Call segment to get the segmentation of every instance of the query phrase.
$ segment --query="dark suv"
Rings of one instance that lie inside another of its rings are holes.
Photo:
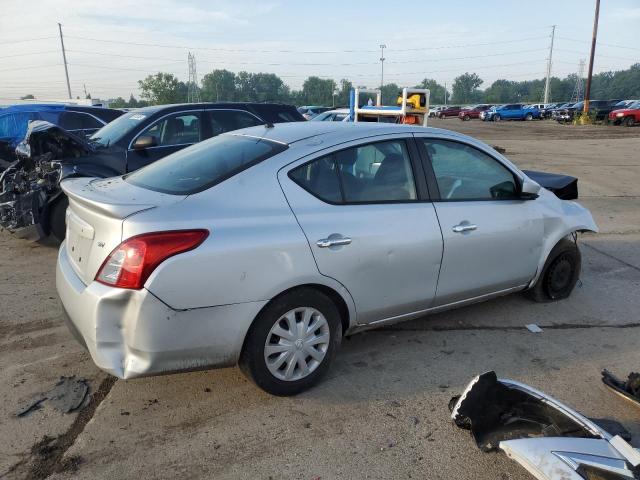
[[[168,105],[147,107],[127,112],[98,131],[87,140],[48,122],[37,121],[31,123],[25,139],[16,149],[18,160],[0,175],[0,226],[12,231],[20,231],[23,236],[37,239],[53,234],[59,241],[65,237],[65,213],[68,202],[58,183],[63,179],[73,177],[108,177],[126,174],[198,142],[225,132],[252,126],[305,120],[295,107],[289,105],[260,103],[202,103]]]
[[[615,109],[617,104],[622,100],[618,99],[614,100],[590,100],[588,114],[593,116],[596,121],[602,121],[607,119],[609,113]],[[584,101],[573,104],[573,105],[558,112],[556,116],[556,120],[561,123],[565,123],[573,121],[574,117],[582,112],[584,107]]]

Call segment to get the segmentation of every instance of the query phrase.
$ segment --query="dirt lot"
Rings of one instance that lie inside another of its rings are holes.
[[[546,122],[481,123],[434,119],[432,126],[455,129],[507,149],[505,154],[521,167],[575,175],[580,179],[581,202],[591,209],[602,232],[582,238],[583,264],[582,284],[570,299],[554,304],[536,305],[517,295],[359,335],[346,341],[328,378],[318,387],[295,398],[272,398],[248,383],[236,368],[119,382],[97,370],[63,325],[54,285],[55,248],[20,241],[3,232],[0,237],[0,478],[275,478],[325,479],[336,478],[527,479],[529,475],[502,455],[479,453],[468,434],[450,425],[447,403],[476,374],[488,369],[542,389],[593,418],[617,418],[634,436],[632,443],[640,447],[640,409],[605,390],[598,377],[604,366],[621,375],[640,368],[640,156],[640,128],[572,127]],[[61,376],[85,377],[90,385],[91,399],[78,413],[63,414],[47,405],[20,418],[14,415],[21,404],[37,393],[49,390]],[[530,322],[543,326],[543,334],[532,334],[523,328]]]

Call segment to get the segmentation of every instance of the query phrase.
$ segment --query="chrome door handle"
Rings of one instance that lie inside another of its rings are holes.
[[[348,245],[352,243],[352,239],[347,237],[330,237],[321,239],[316,242],[316,245],[321,248],[325,248],[335,246],[339,246]]]
[[[452,229],[454,233],[463,233],[463,232],[476,230],[478,228],[477,225],[470,224],[466,223],[462,224],[460,224],[453,227]]]

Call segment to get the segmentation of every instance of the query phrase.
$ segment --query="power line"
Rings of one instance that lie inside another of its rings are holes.
[[[28,43],[30,42],[44,40],[53,39],[58,38],[55,36],[48,36],[44,37],[32,38],[20,40],[13,40],[9,41],[5,40],[0,40],[0,44],[6,45],[9,44]]]
[[[39,55],[46,54],[57,53],[60,51],[56,50],[51,50],[47,51],[31,52],[10,55],[0,56],[0,59],[29,56],[34,55]]]
[[[376,53],[378,50],[370,50],[366,49],[362,50],[355,49],[333,50],[325,50],[321,51],[317,50],[267,49],[237,49],[213,47],[202,47],[185,45],[159,44],[155,43],[133,42],[117,40],[100,39],[80,36],[68,35],[65,37],[82,40],[108,43],[141,46],[163,48],[183,49],[194,50],[202,50],[237,53],[289,53],[312,54],[360,53]],[[548,38],[545,35],[540,37],[532,37],[509,40],[503,40],[491,42],[431,47],[420,47],[396,49],[390,48],[387,50],[397,52],[410,52],[472,47],[523,42],[544,38]]]
[[[613,44],[599,42],[598,45],[603,46],[614,48],[618,48],[625,49],[640,51],[640,48]],[[565,37],[557,37],[560,39],[578,43],[583,43],[590,44],[591,42],[587,40],[582,40]]]

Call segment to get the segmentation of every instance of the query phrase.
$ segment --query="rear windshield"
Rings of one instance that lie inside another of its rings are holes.
[[[179,151],[126,176],[125,180],[137,186],[167,194],[186,195],[197,193],[207,189],[229,178],[246,169],[287,149],[287,146],[268,140],[257,138],[232,135],[221,135]]]

